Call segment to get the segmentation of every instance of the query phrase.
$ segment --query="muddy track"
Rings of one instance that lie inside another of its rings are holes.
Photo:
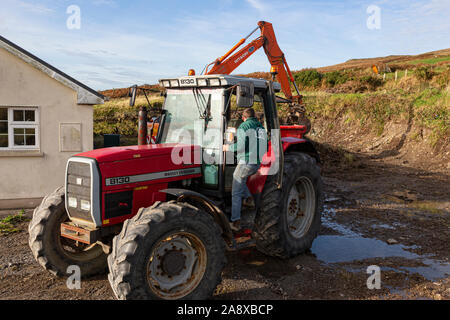
[[[374,157],[369,154],[355,154],[356,159],[350,167],[328,164],[323,169],[326,197],[326,209],[323,215],[320,236],[316,239],[310,252],[286,261],[268,257],[254,250],[246,250],[235,253],[228,253],[228,264],[223,273],[223,280],[217,289],[213,299],[450,299],[450,250],[448,243],[450,236],[450,178],[447,174],[408,167],[402,161],[391,158]],[[27,223],[21,223],[21,232],[0,237],[0,299],[114,299],[105,274],[83,281],[81,290],[68,290],[64,280],[55,278],[45,271],[34,261],[28,246]],[[366,285],[368,276],[367,269],[371,264],[381,267],[381,289],[369,290]]]

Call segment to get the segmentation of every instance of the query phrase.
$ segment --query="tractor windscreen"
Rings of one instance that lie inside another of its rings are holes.
[[[222,141],[222,127],[223,123],[222,119],[223,101],[223,97],[224,89],[185,88],[187,89],[168,89],[164,106],[165,112],[165,117],[162,129],[161,143],[170,143],[193,144],[200,145],[204,148],[213,149],[217,149],[221,148]]]

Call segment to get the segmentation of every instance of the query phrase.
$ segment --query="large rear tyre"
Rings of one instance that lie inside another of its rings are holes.
[[[33,217],[29,225],[29,245],[36,260],[42,267],[54,275],[62,277],[67,276],[67,268],[72,265],[76,265],[80,267],[81,277],[85,278],[93,275],[105,272],[107,267],[106,260],[107,256],[99,245],[95,244],[89,246],[60,236],[60,224],[69,220],[65,207],[64,187],[60,187],[51,194],[45,197],[40,205],[34,210]]]
[[[319,168],[315,159],[308,155],[303,153],[292,152],[285,155],[283,178],[283,184],[281,189],[277,188],[275,176],[268,176],[262,195],[262,205],[255,219],[255,226],[253,234],[258,250],[268,255],[284,258],[288,258],[303,253],[310,248],[320,229],[323,200],[322,182]]]
[[[141,209],[135,217],[126,221],[120,234],[114,238],[112,253],[108,256],[109,273],[108,278],[115,295],[119,299],[206,299],[211,297],[216,287],[221,281],[221,273],[226,261],[225,254],[225,244],[222,238],[220,229],[211,216],[205,212],[189,204],[171,201],[169,202],[158,202],[149,208]]]

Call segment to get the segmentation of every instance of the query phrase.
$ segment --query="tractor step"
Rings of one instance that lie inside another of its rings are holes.
[[[61,236],[69,239],[81,242],[87,244],[91,244],[96,242],[98,238],[98,229],[86,229],[78,227],[71,223],[61,223]]]
[[[251,247],[254,247],[256,244],[255,240],[252,238],[251,233],[252,231],[249,229],[243,229],[242,231],[234,235],[233,241],[231,245],[228,246],[228,251],[236,251]]]

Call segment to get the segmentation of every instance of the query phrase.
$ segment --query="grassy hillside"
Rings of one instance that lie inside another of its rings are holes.
[[[395,68],[405,69],[410,65],[415,65],[434,64],[440,62],[450,62],[450,48],[447,49],[436,51],[415,55],[393,55],[385,57],[370,58],[364,59],[352,59],[340,64],[319,68],[318,71],[323,72],[336,71],[350,69],[362,69],[370,67],[373,65],[379,65],[388,64]]]
[[[306,69],[294,72],[294,76],[303,96],[308,115],[313,122],[313,126],[325,126],[330,130],[337,124],[344,127],[363,128],[379,136],[383,134],[388,123],[395,122],[408,124],[411,128],[408,133],[412,138],[419,137],[423,128],[430,132],[428,142],[433,148],[448,144],[450,133],[450,99],[449,95],[450,71],[450,49],[433,52],[414,56],[393,56],[369,59],[355,59],[333,66],[315,69]],[[102,93],[112,98],[102,106],[95,106],[95,115],[94,131],[95,135],[115,133],[134,138],[137,136],[137,109],[147,104],[144,96],[138,97],[134,108],[128,106],[127,89],[114,89]],[[161,106],[163,99],[160,95],[160,86],[147,86],[153,90],[150,98],[153,109]],[[382,70],[387,65],[394,72],[374,74],[371,65],[376,65]],[[257,72],[245,76],[263,78],[270,78],[269,73]],[[281,105],[279,113],[281,117],[287,117],[289,110]]]
[[[443,139],[447,139],[450,135],[450,96],[449,92],[450,70],[450,61],[445,65],[441,64],[427,67],[422,66],[406,70],[397,70],[397,81],[394,73],[387,73],[383,81],[383,76],[371,74],[370,68],[360,70],[350,69],[321,73],[316,78],[300,77],[306,73],[311,73],[310,70],[297,73],[296,77],[300,85],[309,116],[313,120],[330,120],[343,119],[347,125],[356,125],[369,128],[379,135],[383,133],[386,123],[393,121],[400,121],[409,122],[419,128],[424,127],[432,130],[432,137],[430,142],[433,146]]]

